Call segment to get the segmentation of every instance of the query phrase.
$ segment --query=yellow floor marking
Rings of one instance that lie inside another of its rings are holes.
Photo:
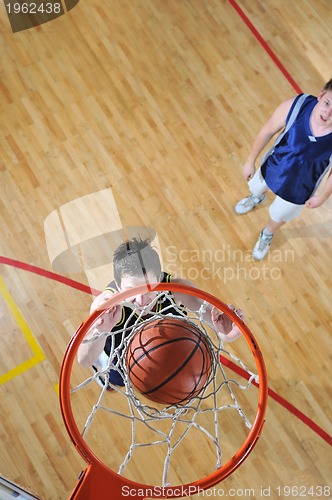
[[[5,373],[0,376],[0,384],[2,384],[21,374],[37,364],[46,358],[43,352],[28,326],[4,282],[0,275],[0,292],[4,299],[12,315],[23,334],[33,354],[31,358]]]

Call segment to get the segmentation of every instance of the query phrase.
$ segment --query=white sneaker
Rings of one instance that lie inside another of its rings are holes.
[[[250,211],[255,207],[265,200],[266,196],[264,193],[261,197],[259,197],[252,194],[251,195],[247,197],[242,199],[238,202],[234,208],[235,212],[238,214],[244,214]]]
[[[110,366],[110,360],[105,351],[102,351],[96,363],[98,368],[102,371],[103,371],[107,370]]]
[[[99,374],[100,373],[96,366],[94,365],[92,365],[92,367],[94,374],[98,374],[95,379],[95,380],[99,386],[103,388],[105,385],[105,376]]]
[[[100,372],[105,372],[109,367],[109,358],[104,351],[103,351],[96,362],[95,365],[92,365],[93,372],[98,375],[95,379],[97,383],[100,387],[104,387],[106,382],[106,374]],[[107,390],[112,390],[112,389],[108,384]]]
[[[268,236],[264,235],[262,230],[253,250],[252,255],[254,259],[259,261],[263,259],[266,255],[268,253],[269,249],[273,236],[274,235]]]

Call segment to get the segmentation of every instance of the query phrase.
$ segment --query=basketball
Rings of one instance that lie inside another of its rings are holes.
[[[185,320],[172,317],[154,320],[142,326],[133,337],[129,344],[126,357],[128,372],[132,384],[147,398],[155,402],[163,404],[173,404],[185,402],[198,394],[206,384],[211,370],[211,358],[209,346],[202,332],[194,325]]]

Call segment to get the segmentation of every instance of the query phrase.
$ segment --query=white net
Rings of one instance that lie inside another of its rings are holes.
[[[136,309],[129,301],[120,303],[131,311],[117,336],[109,332],[100,333],[98,337],[109,338],[110,356],[103,354],[95,368],[95,373],[86,378],[86,372],[80,368],[71,375],[71,392],[76,415],[84,439],[103,462],[121,475],[146,484],[152,481],[164,487],[174,483],[194,481],[220,468],[238,450],[251,428],[257,409],[257,393],[258,375],[246,365],[255,365],[254,358],[246,342],[241,341],[228,345],[233,348],[239,342],[241,358],[223,345],[212,323],[206,320],[207,302],[203,302],[197,311],[189,311],[175,303],[171,293],[163,291],[158,293],[147,308]],[[133,338],[142,327],[150,322],[173,317],[199,329],[204,337],[211,358],[211,369],[204,385],[198,394],[184,402],[173,404],[154,403],[139,392],[131,382],[126,361],[126,353]],[[110,374],[115,372],[123,379],[123,387],[110,382]],[[184,472],[183,461],[190,461],[190,472]],[[144,471],[143,463],[152,463],[154,467],[148,470]],[[159,309],[155,314],[150,312],[154,309]],[[82,342],[94,342],[96,338]],[[120,342],[114,341],[120,337]]]

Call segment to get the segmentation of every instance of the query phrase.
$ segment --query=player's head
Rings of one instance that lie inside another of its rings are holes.
[[[332,77],[324,86],[322,90],[322,93],[325,93],[329,91],[332,91]]]
[[[118,247],[114,253],[113,260],[114,275],[115,281],[119,289],[123,289],[123,281],[124,277],[128,281],[135,281],[135,284],[150,282],[159,282],[161,275],[161,265],[159,255],[151,246],[148,240],[144,240],[139,238],[134,238],[125,242]]]
[[[330,79],[324,86],[322,90],[318,96],[318,102],[313,111],[316,121],[326,128],[328,134],[332,127],[332,79]]]

